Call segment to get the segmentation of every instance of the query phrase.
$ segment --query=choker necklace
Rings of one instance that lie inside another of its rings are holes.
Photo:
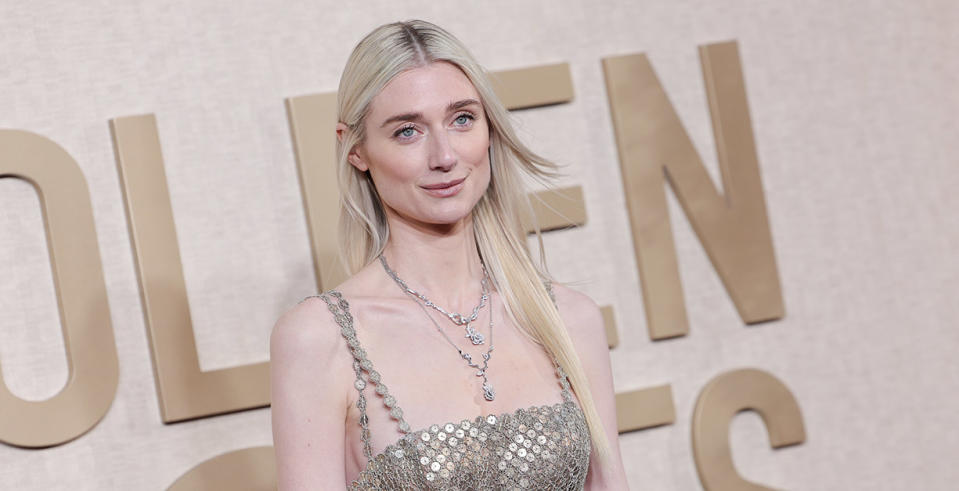
[[[430,314],[426,307],[428,299],[407,287],[405,283],[389,267],[384,256],[380,254],[379,259],[387,273],[406,294],[410,295],[439,332],[446,340],[460,355],[470,367],[477,370],[475,375],[484,379],[482,385],[484,400],[489,401],[495,400],[495,390],[488,380],[486,372],[493,348],[493,312],[492,301],[489,297],[488,288],[486,280],[487,274],[484,266],[483,290],[484,292],[481,304],[474,311],[469,322],[475,321],[479,308],[489,299],[490,306],[489,339],[490,343],[486,353],[482,354],[483,362],[482,366],[472,361],[471,355],[458,348],[440,327]],[[474,341],[474,344],[482,344],[482,340],[478,343]],[[445,314],[444,310],[439,310]]]
[[[482,291],[479,303],[473,310],[470,316],[465,316],[462,314],[449,312],[435,304],[423,294],[412,289],[388,266],[385,256],[381,254],[379,257],[381,263],[388,275],[408,294],[418,299],[422,304],[435,310],[443,314],[447,317],[455,324],[464,328],[466,334],[465,337],[469,339],[473,345],[479,345],[484,343],[485,339],[484,335],[472,327],[471,323],[475,321],[479,312],[485,305],[489,297],[489,292],[486,272],[484,267],[484,273],[481,283]]]

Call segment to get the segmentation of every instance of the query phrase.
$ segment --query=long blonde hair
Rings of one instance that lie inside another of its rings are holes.
[[[383,251],[389,237],[389,229],[383,208],[369,173],[360,171],[348,163],[348,153],[365,139],[364,122],[372,100],[390,80],[403,71],[441,61],[455,65],[468,77],[479,94],[489,122],[491,175],[489,187],[472,211],[476,245],[493,283],[504,299],[507,312],[513,322],[554,356],[566,374],[585,414],[594,448],[603,463],[608,459],[609,444],[592,398],[587,379],[561,317],[544,284],[549,275],[531,259],[526,240],[526,229],[520,221],[521,211],[532,217],[521,172],[542,181],[556,176],[556,165],[530,151],[515,135],[507,111],[495,94],[487,75],[461,42],[440,27],[424,21],[413,20],[380,26],[360,41],[347,61],[338,89],[338,120],[349,128],[337,145],[337,172],[341,192],[340,247],[347,270],[354,273],[376,259]]]

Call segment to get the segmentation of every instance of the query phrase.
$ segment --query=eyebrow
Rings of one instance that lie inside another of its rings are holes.
[[[391,123],[400,121],[404,121],[422,119],[422,113],[416,112],[409,113],[399,114],[388,118],[381,124],[381,128],[386,126]],[[471,105],[478,105],[479,101],[475,99],[466,99],[450,103],[447,107],[447,112],[452,112]]]

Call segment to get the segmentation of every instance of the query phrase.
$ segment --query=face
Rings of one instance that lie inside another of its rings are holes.
[[[406,71],[392,79],[373,100],[365,121],[366,139],[349,154],[349,162],[360,170],[369,172],[389,217],[425,225],[452,225],[469,216],[474,206],[486,191],[490,181],[489,132],[486,117],[477,92],[467,77],[454,65],[443,62],[435,63]]]

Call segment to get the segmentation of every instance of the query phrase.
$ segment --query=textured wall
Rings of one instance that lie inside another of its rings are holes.
[[[283,2],[3,2],[0,12],[0,127],[33,131],[58,142],[76,159],[90,187],[120,363],[120,384],[113,406],[100,424],[73,442],[40,451],[0,445],[0,489],[162,489],[204,459],[232,450],[271,443],[268,408],[166,426],[161,423],[124,209],[107,121],[115,116],[156,113],[202,366],[209,369],[266,360],[269,330],[278,313],[314,290],[308,243],[283,100],[287,97],[334,90],[348,52],[363,33],[384,22],[418,16],[438,23],[460,36],[489,69],[502,69],[566,61],[571,67],[577,98],[572,103],[517,113],[520,130],[535,149],[569,166],[561,184],[583,185],[589,221],[583,228],[548,234],[546,242],[556,276],[616,309],[622,343],[611,355],[618,390],[672,383],[678,420],[670,426],[623,435],[620,441],[633,489],[700,489],[691,454],[689,423],[698,390],[721,371],[748,366],[770,371],[791,389],[802,407],[808,438],[803,446],[770,451],[760,419],[749,412],[736,418],[731,429],[735,463],[745,477],[771,486],[794,489],[951,489],[959,473],[949,462],[959,451],[956,350],[959,282],[959,176],[958,153],[959,7],[953,2],[705,1],[639,2],[484,2],[471,6],[434,2]],[[600,59],[605,56],[646,51],[716,182],[719,178],[696,46],[729,39],[738,39],[787,311],[783,320],[745,328],[674,199],[671,209],[691,327],[688,337],[651,343],[647,335]],[[0,355],[6,384],[20,397],[37,400],[53,396],[66,381],[67,370],[38,199],[27,182],[5,178],[0,181]]]

